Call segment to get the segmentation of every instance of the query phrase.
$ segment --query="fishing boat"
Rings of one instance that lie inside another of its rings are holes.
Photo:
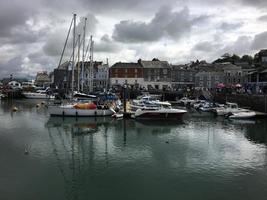
[[[140,119],[182,119],[182,116],[188,111],[180,109],[176,109],[172,108],[170,103],[166,102],[155,101],[153,107],[146,107],[140,108],[135,111],[133,115],[133,118]]]
[[[67,116],[74,117],[93,117],[106,116],[110,116],[116,113],[112,108],[106,105],[100,105],[98,106],[92,102],[87,102],[89,103],[74,103],[63,105],[57,105],[53,106],[53,105],[48,106],[48,112],[49,112],[51,116],[58,116],[69,117]]]

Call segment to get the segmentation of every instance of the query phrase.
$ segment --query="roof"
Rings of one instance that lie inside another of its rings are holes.
[[[262,49],[264,50],[260,50],[259,55],[262,56],[267,56],[267,49]]]
[[[58,65],[58,69],[61,69],[68,70],[69,66],[71,63],[72,62],[67,61],[63,63],[59,66]]]
[[[153,61],[142,61],[141,59],[140,64],[145,68],[171,68],[168,62],[166,61],[157,61],[159,60]]]
[[[142,68],[142,66],[138,63],[128,63],[119,62],[115,63],[115,64],[110,67],[112,68]]]

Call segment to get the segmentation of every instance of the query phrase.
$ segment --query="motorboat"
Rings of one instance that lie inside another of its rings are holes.
[[[172,108],[170,103],[169,102],[165,102],[155,101],[153,107],[146,107],[140,108],[135,111],[133,115],[133,118],[140,119],[181,119],[184,114],[188,112],[185,110],[180,109],[176,109]]]
[[[21,93],[26,97],[24,98],[35,99],[55,99],[55,96],[54,95],[50,93],[49,88],[48,88],[44,90],[38,90],[35,92],[25,92]]]
[[[124,116],[123,113],[114,113],[112,116],[113,118],[118,119],[124,118],[122,117]]]
[[[226,102],[226,105],[223,107],[219,107],[214,109],[214,111],[218,116],[222,116],[230,113],[234,114],[235,113],[246,112],[250,111],[247,109],[239,108],[237,104],[235,103]]]
[[[112,108],[106,105],[100,105],[98,106],[92,102],[84,103],[85,102],[81,103],[77,102],[79,103],[74,103],[59,105],[52,105],[48,106],[48,112],[49,112],[51,116],[61,116],[66,117],[64,116],[81,117],[88,117],[95,116],[93,117],[106,116],[110,116],[116,113]]]
[[[181,99],[177,101],[177,103],[182,104],[185,106],[189,106],[187,105],[191,106],[197,102],[196,100],[190,99],[186,97],[185,97],[181,98]]]
[[[244,111],[242,112],[234,113],[230,114],[229,119],[245,119],[254,118],[256,115],[257,114],[253,111]]]

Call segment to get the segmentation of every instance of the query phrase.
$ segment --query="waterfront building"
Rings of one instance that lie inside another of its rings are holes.
[[[94,71],[93,86],[93,90],[96,91],[107,91],[107,89],[109,85],[109,68],[108,64],[103,64],[102,61],[100,65],[100,63],[96,63],[94,66]]]
[[[196,73],[195,78],[195,87],[202,88],[207,88],[209,89],[216,88],[216,87],[219,83],[223,83],[224,81],[224,74],[223,70],[207,69],[205,71],[203,70]]]
[[[42,72],[38,72],[35,79],[35,85],[39,87],[45,87],[50,86],[51,82],[50,78],[47,72],[48,71],[44,71]]]
[[[255,64],[256,66],[261,67],[266,67],[267,65],[267,49],[263,49],[259,51],[259,52],[255,54],[255,58],[254,59],[256,63]]]
[[[259,69],[255,69],[248,74],[247,76],[248,81],[245,85],[248,90],[253,93],[267,93],[267,69],[265,68],[257,68]]]
[[[243,77],[243,71],[241,66],[239,66],[229,63],[218,63],[217,65],[216,63],[216,68],[222,68],[224,73],[224,84],[228,86],[232,86],[238,84],[243,84],[244,82]]]
[[[152,61],[144,61],[140,59],[139,58],[138,63],[143,67],[144,73],[144,87],[148,89],[149,90],[151,89],[162,90],[171,88],[171,67],[167,61],[161,61],[157,59],[153,59]]]
[[[71,87],[71,80],[72,76],[71,67],[71,62],[66,62],[62,64],[58,67],[59,68],[54,69],[53,75],[54,73],[54,79],[52,83],[52,87],[58,89],[65,89],[63,90],[68,91]]]
[[[139,63],[130,63],[118,62],[116,63],[110,67],[109,71],[110,85],[114,87],[118,86],[122,86],[125,84],[129,85],[136,88],[139,88],[144,86],[143,69],[142,65],[138,62]]]
[[[181,88],[190,88],[194,87],[195,83],[195,78],[196,70],[193,69],[186,65],[171,65],[172,70],[171,73],[171,80],[172,88],[175,90]]]

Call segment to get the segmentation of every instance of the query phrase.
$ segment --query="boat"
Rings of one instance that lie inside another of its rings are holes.
[[[247,109],[239,108],[237,104],[235,103],[226,102],[226,105],[223,107],[219,107],[214,109],[214,111],[218,116],[222,116],[230,113],[234,114],[235,113],[246,112],[250,110]]]
[[[64,105],[52,105],[48,106],[48,112],[49,112],[51,116],[61,116],[66,117],[64,116],[77,117],[90,117],[109,116],[114,115],[112,114],[116,113],[113,109],[106,105],[102,105],[96,106],[93,102],[90,102],[86,103],[72,103]]]
[[[229,119],[247,119],[254,118],[256,115],[257,114],[253,111],[243,111],[245,112],[233,113],[229,115]]]
[[[45,90],[38,90],[35,92],[25,92],[21,93],[26,97],[24,98],[35,99],[55,99],[55,97],[52,93],[51,95],[50,88],[46,88]]]
[[[118,119],[123,118],[124,114],[123,116],[123,113],[115,113],[111,116],[114,118]]]
[[[146,107],[140,108],[138,109],[134,112],[132,117],[136,119],[182,119],[182,116],[188,111],[180,109],[176,109],[172,108],[170,103],[166,102],[155,101],[153,107]]]

